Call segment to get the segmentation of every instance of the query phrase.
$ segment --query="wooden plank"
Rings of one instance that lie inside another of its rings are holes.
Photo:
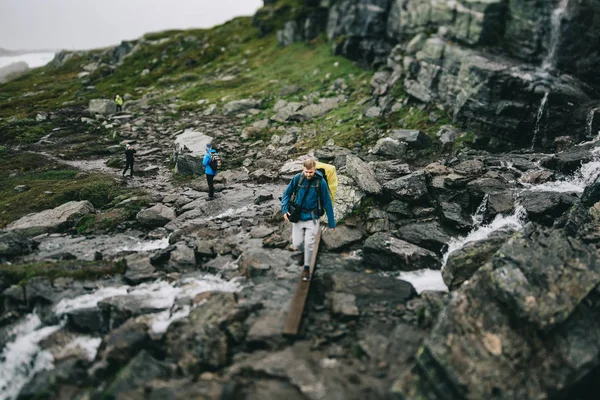
[[[284,327],[283,334],[288,335],[296,335],[298,331],[300,324],[306,300],[315,269],[316,261],[321,235],[321,229],[318,230],[315,236],[315,240],[314,249],[310,265],[310,271],[311,279],[308,281],[303,281],[301,276],[298,281],[295,293],[292,299]]]

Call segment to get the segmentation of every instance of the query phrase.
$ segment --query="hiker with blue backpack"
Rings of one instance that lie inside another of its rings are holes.
[[[209,194],[206,200],[212,200],[215,198],[214,187],[214,178],[218,171],[221,167],[221,160],[217,152],[213,147],[211,143],[206,144],[206,153],[203,159],[203,166],[204,166],[209,190]]]
[[[326,213],[330,230],[336,227],[333,205],[328,184],[322,173],[318,171],[316,162],[312,159],[304,160],[302,172],[294,176],[286,188],[281,199],[282,213],[285,220],[292,223],[292,245],[300,251],[298,264],[303,265],[302,281],[310,281],[310,264],[314,250],[315,238],[319,228],[319,218]]]

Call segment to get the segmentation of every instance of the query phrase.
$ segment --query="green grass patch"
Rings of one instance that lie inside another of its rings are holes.
[[[0,279],[9,284],[22,284],[34,277],[43,276],[53,279],[64,277],[80,280],[97,279],[125,273],[127,263],[123,260],[117,262],[68,260],[69,261],[45,262],[32,263],[26,264],[0,265]]]
[[[116,197],[123,195],[131,195],[130,190],[116,183],[114,178],[99,174],[82,174],[77,171],[56,163],[38,154],[26,153],[15,153],[0,159],[0,227],[3,227],[9,223],[27,214],[53,208],[70,201],[89,200],[97,209],[109,206]],[[13,190],[17,185],[28,185],[30,189],[20,193]]]

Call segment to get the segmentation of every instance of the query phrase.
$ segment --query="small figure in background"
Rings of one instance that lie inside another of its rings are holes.
[[[134,154],[137,151],[129,144],[127,144],[125,152],[126,162],[126,166],[123,172],[123,176],[125,176],[127,170],[130,169],[130,176],[133,177]]]
[[[117,112],[121,112],[122,110],[122,106],[124,102],[122,98],[119,94],[117,94],[114,101],[115,101],[117,109]]]
[[[212,200],[215,198],[214,189],[214,178],[218,171],[221,166],[221,161],[216,149],[215,150],[210,142],[206,146],[206,153],[203,160],[203,165],[205,168],[205,172],[207,180],[209,190],[209,194],[207,200]]]

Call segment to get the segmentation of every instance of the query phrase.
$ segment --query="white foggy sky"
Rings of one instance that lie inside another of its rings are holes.
[[[263,0],[27,0],[0,0],[0,47],[11,50],[64,49],[91,49],[118,44],[123,40],[137,39],[145,33],[170,29],[207,28],[220,24],[237,16],[251,16],[263,4]]]

